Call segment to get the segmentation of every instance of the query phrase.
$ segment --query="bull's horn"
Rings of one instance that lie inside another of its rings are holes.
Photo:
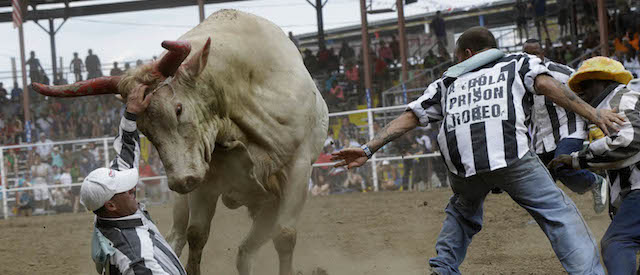
[[[168,50],[168,51],[156,65],[156,70],[162,74],[165,77],[173,76],[176,72],[182,63],[187,57],[191,50],[191,44],[187,41],[163,41],[161,45],[164,48]]]
[[[67,85],[50,86],[38,83],[32,83],[32,88],[39,93],[46,96],[59,97],[74,97],[105,94],[118,94],[117,85],[121,78],[120,76],[107,76],[103,77],[82,81]]]

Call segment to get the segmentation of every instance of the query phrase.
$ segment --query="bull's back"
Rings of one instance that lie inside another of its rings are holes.
[[[303,145],[308,147],[309,156],[315,160],[319,154],[326,136],[328,124],[327,107],[314,82],[303,63],[300,53],[297,48],[280,28],[266,19],[250,14],[234,10],[222,10],[213,14],[195,28],[183,35],[180,39],[191,41],[193,54],[202,47],[207,38],[211,37],[212,41],[207,68],[208,73],[214,77],[217,85],[225,90],[225,96],[232,107],[230,116],[249,121],[259,121],[263,129],[255,129],[266,141],[276,147],[294,148]]]

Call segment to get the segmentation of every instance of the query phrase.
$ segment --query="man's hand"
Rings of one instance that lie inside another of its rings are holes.
[[[573,160],[572,156],[563,154],[558,156],[551,161],[547,166],[547,167],[550,171],[554,171],[560,168],[573,168],[572,164]]]
[[[602,130],[605,135],[610,136],[608,129],[613,129],[616,133],[619,129],[619,127],[615,125],[622,125],[624,122],[624,117],[618,114],[617,107],[612,110],[604,109],[596,109],[596,113],[595,118],[591,121],[595,124]]]
[[[341,161],[334,165],[334,167],[338,167],[348,165],[347,168],[350,169],[355,167],[359,167],[365,164],[368,159],[363,149],[359,148],[347,148],[349,149],[344,149],[334,153],[332,153],[331,161]]]
[[[144,112],[148,106],[150,102],[151,96],[153,94],[150,94],[145,97],[144,95],[147,85],[140,84],[134,88],[127,97],[126,107],[126,111],[130,113],[137,114]]]

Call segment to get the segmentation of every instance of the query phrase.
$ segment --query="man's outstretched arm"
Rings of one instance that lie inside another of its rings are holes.
[[[419,125],[419,120],[413,111],[407,111],[388,124],[371,140],[366,144],[373,154],[385,145],[395,139],[401,136]],[[364,165],[368,158],[363,148],[348,148],[332,154],[331,161],[339,161],[335,166],[335,167],[347,165],[349,169],[354,167],[358,167]]]
[[[598,126],[606,135],[610,135],[609,128],[617,132],[618,128],[615,124],[622,125],[624,122],[624,117],[610,110],[597,110],[580,98],[565,85],[548,75],[544,74],[545,75],[540,75],[535,78],[535,90],[540,94],[544,95],[557,104],[564,108],[572,111],[589,120]]]

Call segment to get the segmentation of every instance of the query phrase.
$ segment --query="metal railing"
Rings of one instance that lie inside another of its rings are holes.
[[[19,175],[13,173],[12,178],[8,178],[7,167],[5,167],[5,154],[10,150],[19,149],[26,153],[32,151],[34,147],[41,146],[72,145],[80,145],[90,143],[98,144],[102,147],[95,147],[103,152],[102,157],[104,161],[103,167],[109,167],[110,161],[110,143],[115,138],[111,137],[97,138],[54,142],[43,144],[27,144],[4,146],[0,146],[0,183],[2,199],[2,204],[5,218],[9,218],[9,203],[15,203],[15,198],[9,198],[8,194],[23,191],[36,190],[45,188],[49,190],[56,188],[68,188],[80,186],[82,183],[62,184],[48,184],[45,186],[17,187],[9,188],[9,182],[14,182],[14,186],[17,185]],[[360,121],[352,120],[360,123],[361,127],[366,128],[366,136],[371,140],[375,134],[375,128],[374,124],[386,124],[387,118],[400,112],[406,109],[406,105],[399,106],[395,106],[337,112],[329,114],[330,121],[340,118],[357,116],[361,117]],[[371,185],[372,191],[380,191],[380,185],[378,175],[378,167],[380,163],[408,159],[432,158],[440,156],[440,152],[425,153],[406,156],[390,153],[385,153],[384,147],[378,154],[374,154],[369,161],[370,173],[367,177],[371,179]],[[314,169],[319,168],[326,168],[334,165],[336,162],[313,163]],[[154,177],[142,177],[141,181],[155,180],[159,179],[163,180],[167,180],[166,176],[163,175]]]

